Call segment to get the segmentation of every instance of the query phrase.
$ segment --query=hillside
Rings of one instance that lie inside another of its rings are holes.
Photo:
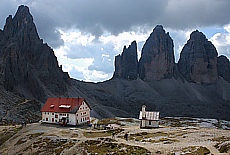
[[[173,79],[164,79],[160,81],[145,82],[140,79],[130,81],[119,79],[114,79],[101,83],[93,84],[95,83],[84,83],[77,81],[74,82],[77,83],[71,87],[76,87],[80,89],[85,92],[84,95],[90,99],[93,108],[96,113],[103,117],[110,117],[117,116],[124,117],[126,116],[138,118],[139,112],[143,104],[147,105],[147,110],[155,110],[160,111],[160,116],[186,116],[197,117],[216,118],[230,120],[229,111],[230,107],[228,94],[230,93],[230,84],[222,79],[220,78],[216,84],[208,85],[198,85],[193,83],[183,82],[179,80]]]

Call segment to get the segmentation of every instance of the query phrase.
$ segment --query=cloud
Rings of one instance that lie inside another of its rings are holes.
[[[230,1],[222,0],[194,0],[190,1],[176,0],[169,0],[163,12],[162,18],[160,18],[160,22],[166,27],[168,27],[176,29],[188,29],[200,27],[213,26],[222,26],[229,23],[230,19],[228,15],[230,12],[229,8],[230,2]]]
[[[230,24],[229,24],[225,26],[224,25],[224,30],[226,31],[217,33],[210,38],[210,40],[215,46],[217,50],[219,55],[224,55],[228,57],[229,60],[230,58]]]
[[[158,24],[162,24],[167,27],[177,30],[181,29],[185,30],[203,26],[211,26],[215,25],[222,26],[229,23],[230,19],[230,9],[228,8],[230,5],[230,1],[224,0],[195,0],[191,1],[173,0],[146,0],[145,2],[137,0],[110,0],[112,1],[104,0],[68,0],[62,1],[48,0],[35,0],[31,1],[27,0],[9,0],[1,3],[1,14],[7,15],[5,12],[12,14],[18,5],[23,4],[28,5],[35,20],[40,36],[54,48],[63,45],[63,43],[57,30],[59,28],[63,29],[73,27],[85,33],[89,33],[98,38],[104,34],[104,32],[108,32],[113,35],[117,35],[120,33],[128,31],[138,31],[138,27],[142,27],[142,31],[149,31]],[[15,7],[13,11],[9,12],[5,6],[9,6],[10,10]],[[1,17],[2,21],[6,17]]]

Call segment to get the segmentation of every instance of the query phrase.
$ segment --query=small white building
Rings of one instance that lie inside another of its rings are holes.
[[[42,114],[42,122],[58,124],[66,125],[85,125],[90,123],[90,112],[91,108],[84,98],[48,98],[41,110]]]
[[[140,127],[143,128],[155,128],[159,127],[159,112],[146,111],[145,109],[146,107],[144,104],[142,107],[142,111],[140,111],[139,118],[141,121]]]

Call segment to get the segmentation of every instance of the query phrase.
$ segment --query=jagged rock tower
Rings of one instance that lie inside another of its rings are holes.
[[[171,78],[173,75],[173,73],[175,62],[173,46],[173,41],[169,35],[169,33],[165,33],[165,31],[161,25],[157,25],[153,30],[153,31],[150,36],[145,43],[143,47],[141,57],[139,63],[139,76],[142,80],[147,81],[156,80],[160,80],[166,78]]]
[[[6,90],[14,92],[17,94],[26,98],[34,98],[38,99],[42,101],[46,100],[47,96],[58,96],[63,94],[67,89],[67,85],[70,84],[70,79],[67,73],[63,73],[62,69],[58,65],[57,59],[52,49],[40,39],[35,26],[32,15],[31,15],[27,6],[21,5],[18,9],[14,17],[10,16],[6,19],[6,23],[3,30],[4,31],[0,30],[0,56],[1,60],[0,67],[0,84],[4,86]]]
[[[230,82],[230,64],[229,59],[225,56],[222,55],[218,57],[217,60],[217,71],[219,76],[223,77],[223,79],[229,82]]]
[[[206,39],[205,35],[202,33],[196,30],[197,31],[192,32],[189,39],[183,48],[181,54],[180,53],[180,58],[178,62],[178,68],[183,77],[189,82],[192,82],[200,84],[210,84],[215,83],[218,77],[217,72],[217,53],[216,49],[212,43]]]
[[[115,71],[113,77],[120,78],[128,80],[133,80],[137,79],[138,75],[138,68],[137,51],[137,46],[136,41],[133,41],[129,47],[127,49],[124,45],[123,51],[121,55],[120,54],[115,57]]]

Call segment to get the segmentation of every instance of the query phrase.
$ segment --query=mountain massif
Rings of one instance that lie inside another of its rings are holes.
[[[29,118],[40,119],[39,114],[40,106],[45,102],[48,97],[84,97],[91,105],[92,109],[92,116],[99,117],[113,117],[117,116],[126,117],[137,117],[143,103],[151,110],[156,110],[160,111],[161,116],[181,116],[206,117],[230,120],[230,63],[226,56],[219,56],[215,47],[205,36],[202,32],[196,31],[192,32],[189,39],[182,49],[178,63],[175,63],[173,41],[169,34],[164,31],[163,26],[159,25],[155,27],[143,46],[140,60],[138,62],[137,53],[137,44],[134,40],[129,47],[124,46],[122,53],[115,57],[115,70],[112,78],[108,81],[95,83],[84,82],[69,78],[68,73],[63,72],[52,49],[40,39],[28,7],[20,5],[14,17],[11,16],[7,17],[4,29],[0,31],[0,117],[2,121],[13,121],[18,122]]]

